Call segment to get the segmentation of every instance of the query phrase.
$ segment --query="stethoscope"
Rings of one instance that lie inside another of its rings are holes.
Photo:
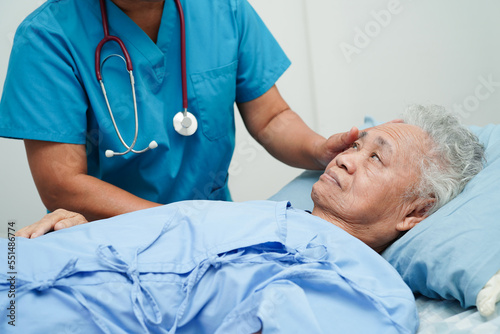
[[[122,40],[115,36],[109,35],[109,26],[105,4],[105,0],[100,0],[100,4],[104,34],[104,38],[99,43],[96,49],[95,56],[96,77],[100,84],[106,103],[113,125],[119,139],[126,149],[124,152],[115,152],[108,149],[105,153],[106,157],[110,157],[124,155],[130,152],[137,153],[142,153],[159,146],[155,140],[151,141],[147,147],[141,150],[134,150],[138,135],[138,116],[135,83],[131,58]],[[107,96],[101,72],[101,68],[110,57],[118,57],[123,60],[129,73],[133,99],[135,122],[135,131],[134,138],[130,146],[124,141],[118,128]],[[183,111],[177,113],[173,119],[173,125],[175,130],[180,134],[184,136],[190,136],[196,132],[198,124],[194,115],[188,111],[186,59],[186,49],[185,26],[184,15],[180,0],[175,0],[180,19],[181,43],[181,60],[182,82],[183,106]],[[112,54],[108,56],[101,62],[101,49],[108,41],[115,41],[121,48],[123,56],[116,54]]]

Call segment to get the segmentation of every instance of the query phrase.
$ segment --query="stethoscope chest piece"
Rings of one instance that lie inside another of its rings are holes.
[[[196,132],[198,125],[198,123],[194,115],[186,110],[183,112],[178,112],[173,119],[173,125],[177,133],[178,133],[184,136],[190,136]]]

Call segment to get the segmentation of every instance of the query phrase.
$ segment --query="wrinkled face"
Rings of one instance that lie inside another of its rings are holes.
[[[420,176],[419,165],[422,156],[428,148],[428,136],[423,130],[415,126],[401,123],[390,123],[369,129],[367,132],[361,132],[360,137],[351,147],[332,160],[319,180],[313,187],[312,196],[315,206],[320,208],[331,216],[340,218],[346,222],[368,226],[373,223],[382,221],[395,222],[404,215],[410,204],[411,200],[402,198],[405,193],[415,185]],[[388,229],[394,229],[394,226],[387,226]]]

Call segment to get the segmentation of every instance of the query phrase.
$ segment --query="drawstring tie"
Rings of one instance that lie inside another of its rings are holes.
[[[125,274],[132,283],[132,286],[130,294],[134,313],[137,319],[146,333],[149,332],[145,322],[145,319],[155,325],[162,323],[162,315],[157,302],[148,289],[142,285],[139,277],[139,273],[137,269],[137,264],[138,252],[136,252],[133,261],[129,264],[126,262],[113,246],[109,245],[108,246],[100,245],[96,252],[98,256],[110,270],[120,273]]]

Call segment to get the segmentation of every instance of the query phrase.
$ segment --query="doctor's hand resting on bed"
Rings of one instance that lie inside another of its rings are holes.
[[[69,211],[62,209],[58,209],[46,215],[39,221],[23,228],[17,231],[15,235],[19,237],[31,238],[35,238],[44,234],[51,231],[55,231],[74,226],[81,224],[88,223],[84,216],[78,213]]]

